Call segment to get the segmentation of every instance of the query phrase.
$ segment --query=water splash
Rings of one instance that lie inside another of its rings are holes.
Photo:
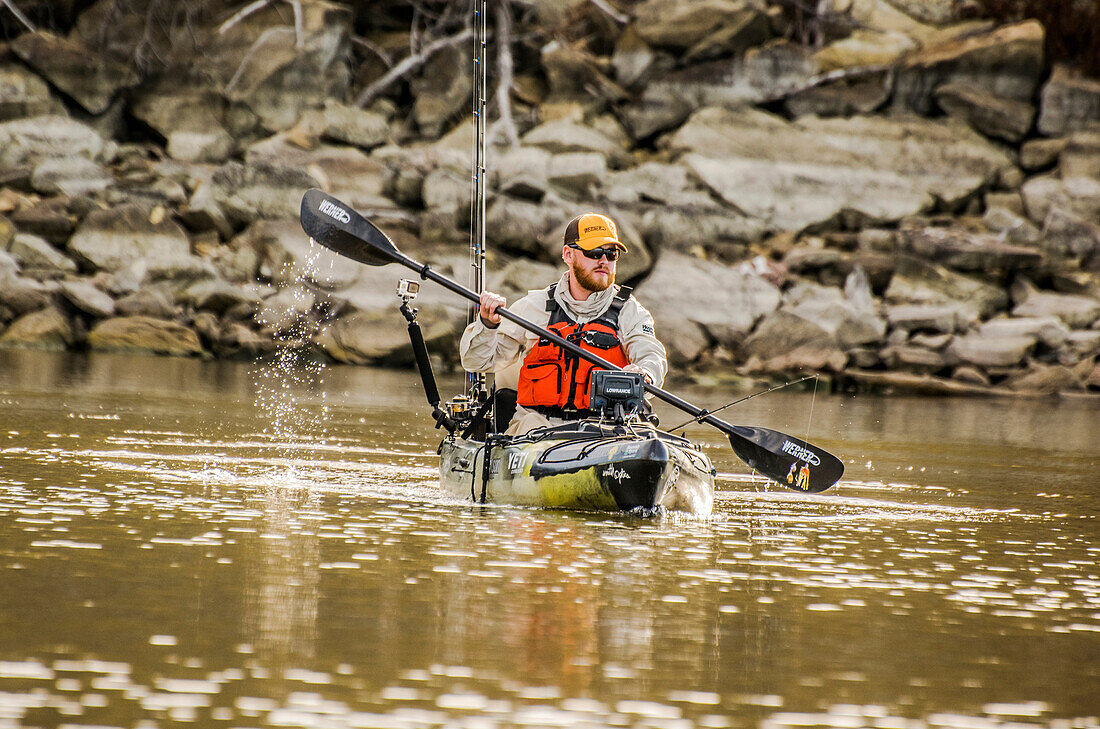
[[[271,440],[287,457],[304,444],[325,444],[327,437],[327,422],[331,413],[325,384],[326,366],[324,358],[316,351],[313,338],[318,328],[317,301],[308,284],[317,279],[319,261],[322,249],[311,241],[305,259],[299,263],[289,260],[284,262],[280,280],[288,282],[266,307],[257,312],[258,323],[272,330],[275,349],[272,356],[263,360],[252,373],[257,406],[269,415],[270,424],[259,436]],[[313,401],[307,404],[298,400],[301,392],[311,393]],[[295,476],[294,466],[287,465],[289,477]]]

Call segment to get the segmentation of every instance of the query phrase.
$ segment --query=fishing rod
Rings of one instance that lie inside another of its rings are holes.
[[[474,125],[473,152],[473,166],[470,219],[470,256],[472,289],[479,294],[485,289],[486,239],[485,219],[486,211],[486,90],[487,80],[486,57],[487,35],[486,24],[487,0],[473,0],[473,23],[475,30],[475,42],[472,114]],[[485,374],[468,371],[466,393],[471,401],[479,401],[485,393]],[[478,315],[478,306],[470,306],[468,310],[467,324],[472,323]]]
[[[722,411],[728,408],[759,396],[767,394],[791,386],[795,385],[810,379],[815,379],[819,376],[815,373],[796,380],[777,385],[770,388],[747,395],[720,407],[712,410],[703,409],[703,413],[681,424],[668,429],[669,432],[682,429],[688,425],[699,422],[702,417],[706,415],[711,415]]]
[[[844,465],[837,457],[802,439],[765,428],[730,424],[669,392],[650,384],[645,384],[645,391],[725,433],[736,455],[749,466],[772,480],[799,491],[817,493],[829,488],[839,480],[844,471]],[[300,217],[302,228],[314,241],[340,254],[367,265],[379,266],[397,263],[417,272],[422,279],[429,280],[473,302],[481,300],[478,294],[401,253],[389,237],[348,205],[318,189],[310,189],[303,195]],[[517,315],[504,307],[495,310],[504,318],[603,369],[620,370],[618,366],[564,338]]]

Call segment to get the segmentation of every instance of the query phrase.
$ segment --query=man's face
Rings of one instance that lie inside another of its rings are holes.
[[[567,246],[563,250],[563,257],[570,268],[577,283],[586,290],[597,293],[605,290],[615,282],[616,262],[611,260],[605,255],[596,260],[586,257],[581,250]]]

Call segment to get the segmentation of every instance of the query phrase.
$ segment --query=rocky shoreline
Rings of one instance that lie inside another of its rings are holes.
[[[512,298],[553,279],[563,223],[583,209],[603,210],[617,220],[631,250],[619,270],[653,314],[675,370],[700,379],[777,379],[818,371],[837,387],[926,393],[1097,396],[1100,379],[1100,80],[1045,58],[1043,26],[1033,20],[998,25],[966,3],[931,0],[845,0],[812,44],[798,41],[788,6],[756,0],[606,2],[543,0],[495,6],[494,27],[512,31],[509,105],[492,129],[487,226],[491,286]],[[159,67],[135,67],[143,28],[115,17],[117,2],[98,0],[64,34],[26,29],[0,48],[0,346],[252,358],[286,347],[306,347],[339,363],[403,365],[412,360],[393,289],[407,271],[359,266],[311,246],[295,220],[303,190],[320,186],[373,219],[407,253],[461,279],[466,277],[471,164],[469,43],[459,23],[428,53],[392,84],[387,79],[418,42],[391,12],[403,3],[271,2],[252,13],[196,15],[186,43],[171,35],[152,38]],[[428,285],[418,303],[430,348],[451,366],[465,315],[462,302]]]

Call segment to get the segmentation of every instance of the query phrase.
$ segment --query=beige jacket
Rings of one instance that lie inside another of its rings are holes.
[[[527,353],[537,341],[538,337],[506,319],[495,329],[486,328],[479,317],[467,327],[461,337],[460,354],[463,367],[470,372],[495,373],[498,388],[517,389],[520,367]],[[667,364],[665,348],[654,334],[653,317],[632,296],[624,305],[619,314],[619,336],[629,360],[643,369],[655,385],[660,386],[667,372]],[[515,314],[541,327],[546,327],[549,321],[548,288],[532,291],[507,308]],[[559,295],[558,301],[563,304],[567,314],[580,324],[601,316],[611,304],[612,298],[608,297],[605,305],[587,316],[578,315]]]

